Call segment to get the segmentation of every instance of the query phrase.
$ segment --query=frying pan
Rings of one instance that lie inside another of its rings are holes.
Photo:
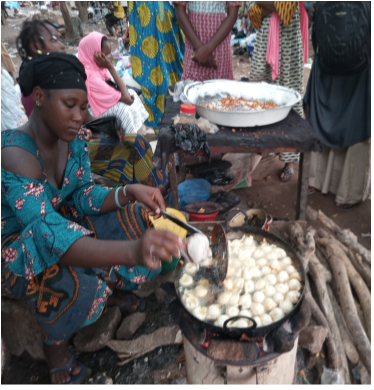
[[[300,296],[299,300],[290,313],[286,315],[280,320],[265,326],[258,327],[252,318],[241,316],[234,317],[229,319],[224,323],[224,327],[215,326],[212,320],[201,321],[190,312],[189,313],[200,325],[213,332],[235,339],[240,338],[242,334],[252,337],[260,337],[279,327],[298,311],[304,298],[306,273],[300,258],[290,245],[280,238],[270,233],[259,228],[247,225],[239,227],[231,228],[231,231],[226,235],[227,239],[240,239],[244,234],[253,235],[255,242],[261,242],[265,238],[269,244],[275,244],[279,247],[285,250],[287,254],[293,261],[294,266],[301,276],[302,287],[300,291]],[[181,297],[179,281],[182,275],[183,265],[179,262],[175,271],[175,279],[174,284],[177,296],[183,306]],[[235,328],[226,326],[231,322],[241,318],[250,319],[253,325],[246,328]],[[205,272],[200,269],[194,276],[195,281],[199,280],[202,276],[200,272]]]

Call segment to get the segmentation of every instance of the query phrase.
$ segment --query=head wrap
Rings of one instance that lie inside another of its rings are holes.
[[[85,86],[86,75],[84,67],[81,63],[75,56],[57,52],[53,53],[40,55],[34,58],[22,66],[18,80],[22,92],[25,97],[30,95],[36,86],[45,89],[81,89],[86,91],[86,84]]]

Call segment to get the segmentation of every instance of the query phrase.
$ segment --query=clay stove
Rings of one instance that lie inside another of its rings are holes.
[[[184,337],[184,347],[186,362],[187,379],[189,384],[292,384],[294,379],[298,341],[297,334],[288,333],[286,328],[291,331],[290,324],[285,324],[271,334],[251,339],[244,335],[238,340],[231,339],[202,328],[184,308],[180,306],[179,313],[179,321]],[[281,353],[275,353],[274,350],[288,351]]]

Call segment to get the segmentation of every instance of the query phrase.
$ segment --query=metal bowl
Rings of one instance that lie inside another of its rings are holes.
[[[293,106],[299,102],[302,98],[300,93],[291,89],[277,85],[260,82],[253,83],[230,80],[210,80],[202,82],[195,82],[187,85],[184,90],[184,94],[190,102],[196,106],[197,114],[215,124],[230,127],[249,127],[262,126],[276,123],[286,118]],[[273,100],[280,107],[257,111],[222,111],[206,108],[200,104],[209,100],[221,99],[227,96],[265,101]]]

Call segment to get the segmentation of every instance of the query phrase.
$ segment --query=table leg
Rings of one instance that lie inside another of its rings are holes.
[[[179,153],[179,178],[178,182],[180,183],[186,180],[186,163],[184,153]]]
[[[307,199],[308,195],[309,174],[310,164],[310,160],[311,152],[300,153],[299,173],[298,182],[297,202],[296,211],[296,220],[306,220]]]
[[[179,210],[179,205],[178,186],[176,170],[175,162],[174,153],[171,153],[168,158],[169,162],[169,181],[172,195],[173,203],[173,208]]]

